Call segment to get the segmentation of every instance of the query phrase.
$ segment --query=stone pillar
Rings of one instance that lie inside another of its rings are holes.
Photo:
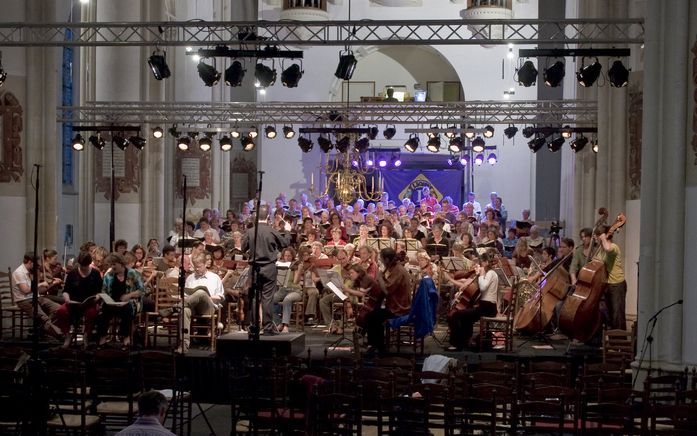
[[[660,317],[653,334],[652,367],[678,371],[685,362],[685,351],[689,351],[694,363],[694,349],[683,351],[683,334],[684,318],[693,318],[697,303],[694,297],[694,283],[684,282],[686,270],[694,270],[694,260],[685,257],[685,248],[695,244],[695,239],[685,240],[686,220],[686,167],[694,161],[685,159],[688,140],[686,134],[689,88],[691,74],[688,68],[689,41],[693,41],[697,27],[687,24],[693,4],[687,0],[674,0],[664,2],[647,2],[646,19],[643,124],[641,207],[641,234],[640,249],[638,335],[640,348],[646,333],[647,322],[659,309],[678,300],[685,299],[686,304],[671,308]],[[643,363],[643,368],[648,367],[648,354]]]

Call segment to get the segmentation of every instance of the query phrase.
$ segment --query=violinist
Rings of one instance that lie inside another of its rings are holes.
[[[545,247],[542,251],[540,264],[535,264],[536,271],[531,270],[528,276],[528,280],[532,283],[538,284],[540,280],[544,277],[545,273],[550,270],[555,263],[556,257],[556,253],[553,247]]]
[[[495,316],[497,312],[498,280],[498,276],[491,268],[493,257],[490,253],[485,253],[481,255],[480,264],[475,264],[475,272],[478,277],[477,279],[480,292],[480,298],[476,306],[455,312],[449,317],[448,322],[450,330],[450,340],[451,346],[446,349],[448,351],[461,351],[469,344],[473,331],[473,324],[483,316]]]
[[[139,270],[145,266],[146,254],[145,249],[139,244],[137,244],[132,247],[131,251],[135,258],[134,268]]]
[[[287,287],[282,287],[278,289],[273,298],[274,305],[276,309],[280,306],[282,314],[281,323],[279,329],[279,333],[288,333],[293,303],[303,300],[302,288],[303,272],[302,262],[298,262],[292,266],[289,272],[291,276]],[[288,247],[281,252],[280,260],[284,262],[293,262],[295,259],[295,249]],[[307,249],[301,251],[301,258],[310,253]],[[276,314],[279,311],[275,310]]]
[[[428,254],[425,250],[419,250],[416,255],[417,262],[419,267],[418,281],[420,281],[424,276],[428,276],[432,278],[434,282],[436,289],[439,289],[440,283],[440,279],[439,268],[436,264],[432,262]]]
[[[46,282],[48,286],[46,293],[48,295],[58,295],[59,291],[63,284],[65,273],[61,264],[57,261],[58,255],[57,250],[47,249],[43,251],[41,268],[39,273],[40,281]]]
[[[363,267],[368,275],[374,279],[377,279],[378,271],[377,265],[373,259],[374,252],[372,248],[366,245],[363,245],[358,248],[359,265]]]
[[[607,273],[607,283],[605,288],[604,297],[609,316],[608,324],[610,329],[626,329],[625,307],[627,287],[625,279],[620,247],[612,241],[612,234],[608,235],[609,226],[605,225],[601,225],[595,228],[594,239],[601,245],[592,260],[599,260],[604,262]]]
[[[175,278],[179,276],[179,270],[177,260],[177,255],[175,247],[171,245],[166,245],[163,249],[163,261],[157,265],[155,265],[158,271],[162,271],[165,272],[165,277]]]
[[[160,246],[159,241],[155,238],[150,238],[147,244],[147,257],[158,257],[162,256],[162,254],[160,250]]]
[[[319,304],[320,312],[322,316],[323,322],[328,328],[323,333],[334,333],[339,334],[343,333],[343,326],[339,323],[330,330],[329,329],[332,319],[332,304],[337,303],[342,301],[333,292],[329,292],[320,299]],[[337,262],[339,263],[330,269],[337,272],[341,278],[344,286],[342,288],[347,294],[357,296],[363,294],[358,294],[350,289],[352,285],[352,280],[349,276],[350,259],[347,254],[343,249],[339,249],[336,255]],[[323,286],[320,281],[315,284],[319,288]]]
[[[410,309],[411,277],[402,264],[398,261],[395,250],[391,248],[381,249],[380,255],[382,262],[385,267],[384,271],[380,273],[380,278],[384,283],[384,303],[367,314],[365,320],[365,328],[369,346],[367,354],[381,353],[385,351],[385,342],[384,338],[385,328],[384,323],[388,319],[408,313]]]

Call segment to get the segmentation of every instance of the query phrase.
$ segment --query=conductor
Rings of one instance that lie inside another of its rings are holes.
[[[254,245],[255,227],[250,227],[246,232],[242,241],[242,252],[250,251],[250,257],[255,258],[258,271],[256,278],[256,283],[252,283],[252,289],[250,293],[255,289],[261,289],[261,298],[263,333],[269,335],[276,334],[273,324],[273,296],[277,289],[277,269],[276,262],[280,251],[290,243],[290,236],[287,232],[291,229],[289,224],[285,223],[285,231],[279,233],[268,224],[269,210],[268,205],[261,205],[258,210],[259,216],[259,222],[256,248]],[[250,319],[255,319],[253,312],[255,307],[250,304]]]

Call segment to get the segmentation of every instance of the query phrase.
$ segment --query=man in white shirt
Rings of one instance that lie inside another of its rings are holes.
[[[116,436],[176,436],[162,425],[169,405],[166,397],[159,391],[152,390],[142,394],[138,398],[138,406],[139,416],[134,423],[116,434]]]
[[[472,204],[473,206],[475,216],[478,220],[483,218],[482,213],[482,209],[480,203],[476,201],[476,194],[473,192],[469,192],[468,195],[468,202]]]
[[[31,318],[33,318],[32,290],[31,289],[31,275],[30,271],[33,269],[34,252],[28,252],[24,255],[23,262],[12,274],[12,294],[15,304]],[[44,296],[39,295],[37,311],[41,326],[46,333],[54,337],[58,338],[62,337],[61,331],[51,322],[60,305]],[[48,287],[48,283],[42,282],[38,284],[38,290],[39,294],[46,291]]]
[[[224,290],[222,282],[219,276],[207,270],[206,263],[206,254],[200,253],[193,257],[194,273],[188,276],[185,283],[185,288],[193,289],[199,287],[205,287],[207,291],[200,289],[185,297],[184,320],[184,330],[185,330],[181,352],[185,353],[188,351],[190,343],[190,329],[192,316],[210,315],[214,313],[217,305],[221,304],[224,299]]]

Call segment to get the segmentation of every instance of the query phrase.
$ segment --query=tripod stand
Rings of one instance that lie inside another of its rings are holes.
[[[342,332],[340,337],[326,348],[336,350],[342,342],[346,342],[352,346],[356,347],[355,346],[354,340],[347,337],[345,333],[346,327],[346,305],[351,303],[346,299],[341,302],[342,306],[341,311],[341,322],[342,326],[341,330]],[[332,319],[332,324],[334,321]]]

